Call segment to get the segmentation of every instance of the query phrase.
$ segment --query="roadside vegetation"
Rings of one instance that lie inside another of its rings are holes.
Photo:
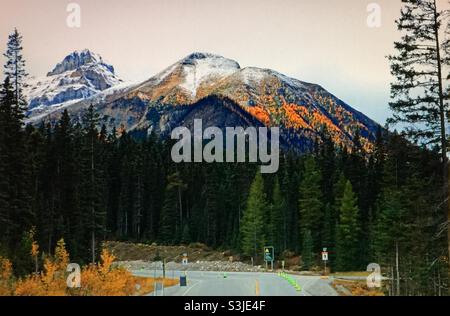
[[[0,296],[121,296],[144,295],[152,292],[156,282],[163,283],[165,287],[176,285],[178,280],[171,279],[135,277],[128,270],[113,265],[115,258],[108,250],[104,249],[101,254],[101,263],[85,265],[81,268],[80,281],[80,287],[70,288],[67,283],[73,280],[70,276],[70,272],[66,271],[69,261],[69,254],[66,249],[63,238],[58,242],[53,255],[51,256],[44,255],[42,270],[39,264],[36,262],[36,271],[25,276],[18,278],[14,276],[12,262],[6,258],[0,257]],[[33,242],[33,246],[30,250],[30,261],[34,261],[38,262],[39,250],[37,243]]]

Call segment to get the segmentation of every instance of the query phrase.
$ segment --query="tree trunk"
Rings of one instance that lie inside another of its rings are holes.
[[[444,92],[442,78],[442,70],[441,55],[440,48],[438,16],[437,9],[436,0],[434,0],[434,28],[436,45],[437,61],[438,80],[439,94],[439,114],[440,118],[441,140],[441,150],[443,174],[443,189],[444,209],[445,214],[446,212],[447,232],[447,257],[449,258],[448,263],[449,265],[448,270],[449,280],[450,278],[450,226],[449,222],[450,216],[450,204],[448,200],[449,194],[449,188],[448,183],[449,179],[447,161],[447,150],[446,127],[446,116],[444,102]],[[450,292],[450,285],[449,288],[449,294]]]
[[[95,233],[96,232],[92,231],[92,263],[95,264]]]
[[[399,263],[399,254],[398,241],[396,241],[396,296],[400,296],[400,280]]]
[[[92,226],[92,263],[95,264],[95,232],[96,224],[95,215],[94,198],[92,194],[91,206]],[[92,185],[91,190],[95,191],[95,187],[94,183],[95,181],[94,172],[95,168],[94,161],[94,135],[91,135],[91,187]]]

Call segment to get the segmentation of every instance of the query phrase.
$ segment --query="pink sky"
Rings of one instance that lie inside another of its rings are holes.
[[[54,0],[0,0],[0,49],[5,50],[8,33],[17,27],[24,37],[24,48],[29,74],[43,76],[72,50],[88,48],[102,55],[106,61],[114,65],[119,76],[126,80],[146,79],[195,50],[216,53],[235,60],[243,66],[255,66],[273,69],[301,80],[318,83],[354,107],[382,123],[388,115],[387,104],[389,100],[389,65],[385,56],[393,52],[393,41],[399,37],[393,21],[399,16],[400,0],[240,0],[80,0],[76,1]],[[66,5],[74,1],[81,6],[81,28],[69,28],[66,24]],[[367,24],[367,5],[374,2],[381,6],[382,27],[370,29]],[[438,0],[441,7],[448,0]]]

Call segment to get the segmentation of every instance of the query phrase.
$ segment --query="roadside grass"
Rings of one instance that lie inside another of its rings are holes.
[[[337,291],[340,296],[386,296],[383,292],[378,289],[372,289],[368,288],[365,281],[357,280],[345,280],[340,279],[336,280],[333,280],[332,284],[333,288]]]
[[[133,276],[134,282],[135,280],[136,285],[140,285],[136,288],[136,292],[135,295],[138,296],[146,295],[154,291],[155,282],[156,283],[163,283],[165,288],[166,287],[170,287],[179,284],[179,280],[178,279],[158,278],[151,278],[145,277]]]
[[[333,276],[341,276],[358,277],[365,277],[369,276],[372,272],[368,271],[352,271],[348,272],[334,272],[330,275]]]

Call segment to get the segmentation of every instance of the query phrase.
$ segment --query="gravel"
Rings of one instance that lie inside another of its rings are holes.
[[[190,271],[208,271],[241,272],[261,272],[265,270],[260,266],[253,266],[241,262],[217,261],[197,261],[195,262],[190,262],[186,265],[176,262],[170,262],[166,263],[166,270],[168,271],[172,270],[179,271],[189,270]],[[120,261],[115,263],[115,265],[123,267],[130,271],[145,270],[162,270],[162,261],[151,262],[138,260],[136,261]]]

